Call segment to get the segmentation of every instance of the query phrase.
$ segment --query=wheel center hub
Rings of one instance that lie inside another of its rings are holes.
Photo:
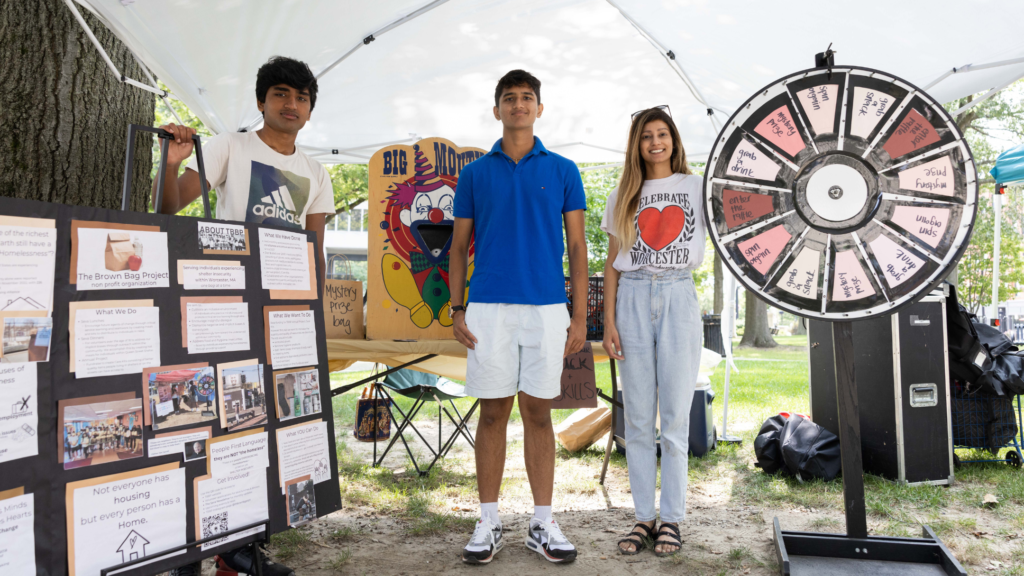
[[[857,157],[840,152],[831,152],[809,162],[796,178],[794,189],[797,210],[808,224],[823,230],[835,231],[858,226],[872,217],[878,205],[877,177],[874,171]]]

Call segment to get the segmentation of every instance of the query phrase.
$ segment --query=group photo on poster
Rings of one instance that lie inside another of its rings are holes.
[[[63,461],[65,470],[143,457],[144,448],[142,438],[142,399],[127,399],[66,406],[63,411]]]

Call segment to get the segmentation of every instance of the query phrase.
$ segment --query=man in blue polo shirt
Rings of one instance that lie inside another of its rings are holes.
[[[572,161],[548,151],[533,134],[533,126],[544,110],[540,100],[540,81],[526,71],[513,70],[499,80],[495,93],[494,117],[503,124],[503,137],[495,143],[490,152],[462,169],[454,201],[455,225],[450,254],[451,303],[463,303],[470,240],[475,233],[475,265],[468,308],[452,305],[455,337],[468,348],[466,394],[481,399],[475,451],[481,517],[461,558],[468,564],[487,564],[503,546],[502,528],[498,513],[498,499],[505,461],[507,422],[517,395],[524,426],[525,462],[536,507],[527,532],[526,545],[551,562],[572,562],[578,552],[561,531],[551,514],[555,446],[550,412],[551,400],[559,395],[563,357],[584,347],[586,306],[575,306],[572,321],[567,313],[563,266],[563,220],[569,249],[570,274],[573,294],[587,294],[587,253],[584,233],[586,200],[579,171]]]

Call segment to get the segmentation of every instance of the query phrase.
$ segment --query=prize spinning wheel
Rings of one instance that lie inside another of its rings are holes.
[[[947,112],[927,94],[904,80],[875,70],[849,66],[837,66],[796,73],[776,81],[750,98],[729,120],[712,149],[704,178],[707,226],[717,251],[747,289],[777,308],[809,318],[844,321],[891,313],[928,293],[947,276],[967,246],[976,214],[977,185],[974,161],[961,132]]]

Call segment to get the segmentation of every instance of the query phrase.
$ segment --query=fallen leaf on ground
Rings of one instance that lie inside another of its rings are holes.
[[[995,507],[998,503],[998,499],[992,494],[986,494],[983,498],[982,504],[987,507]]]

